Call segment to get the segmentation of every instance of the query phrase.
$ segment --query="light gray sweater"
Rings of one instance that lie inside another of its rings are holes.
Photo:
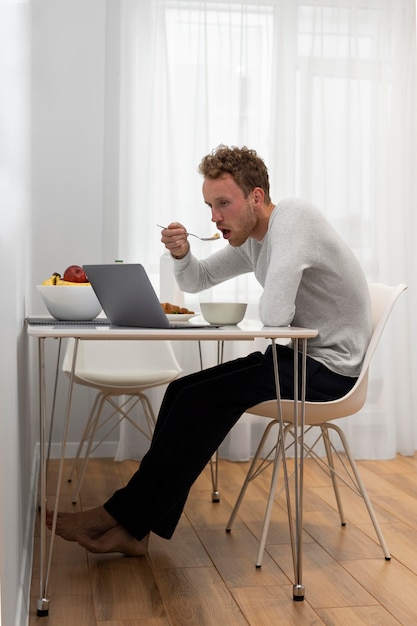
[[[183,258],[174,262],[176,280],[183,291],[196,293],[243,273],[253,272],[264,289],[259,304],[260,321],[266,326],[283,326],[290,325],[318,329],[318,336],[308,342],[308,354],[335,372],[352,377],[358,376],[371,333],[371,310],[369,292],[366,280],[358,261],[351,250],[325,218],[322,213],[310,204],[297,199],[286,199],[279,203],[272,212],[267,233],[260,243],[251,237],[240,247],[227,246],[203,260],[199,260],[190,252]]]

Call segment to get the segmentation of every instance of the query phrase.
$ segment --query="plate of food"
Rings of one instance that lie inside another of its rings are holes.
[[[183,322],[187,321],[193,317],[197,315],[197,313],[186,308],[171,303],[163,302],[161,305],[167,317],[170,322]]]
[[[172,322],[184,322],[189,320],[197,315],[196,313],[176,313],[172,314],[166,314],[169,321]]]

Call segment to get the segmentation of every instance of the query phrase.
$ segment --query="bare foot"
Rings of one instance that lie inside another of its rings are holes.
[[[118,522],[101,506],[84,512],[70,513],[57,513],[56,534],[69,541],[77,541],[79,536],[86,537],[92,539],[98,538],[108,531],[118,526]],[[47,510],[46,519],[46,525],[52,531],[53,519],[53,512]]]
[[[79,544],[91,552],[96,553],[108,553],[119,552],[129,556],[141,556],[147,553],[149,540],[149,533],[140,541],[136,539],[125,529],[119,525],[104,533],[100,536],[96,538],[92,538],[88,536],[79,535],[77,540]]]

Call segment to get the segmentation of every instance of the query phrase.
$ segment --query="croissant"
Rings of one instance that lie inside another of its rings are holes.
[[[194,314],[194,311],[192,311],[184,307],[181,307],[177,305],[172,304],[168,302],[165,302],[161,303],[163,310],[166,314]]]

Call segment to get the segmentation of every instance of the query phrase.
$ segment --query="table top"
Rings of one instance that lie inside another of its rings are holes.
[[[165,329],[131,328],[100,325],[96,326],[91,326],[79,324],[57,325],[26,324],[28,335],[40,338],[62,338],[73,337],[83,339],[104,339],[109,340],[113,339],[170,340],[252,340],[256,338],[277,339],[308,339],[317,336],[318,330],[288,326],[284,327],[276,327],[264,326],[258,320],[244,320],[237,325],[214,327],[197,327],[197,325],[203,323],[203,319],[197,317],[187,324],[187,328],[169,328]],[[192,328],[194,322],[197,328]]]

